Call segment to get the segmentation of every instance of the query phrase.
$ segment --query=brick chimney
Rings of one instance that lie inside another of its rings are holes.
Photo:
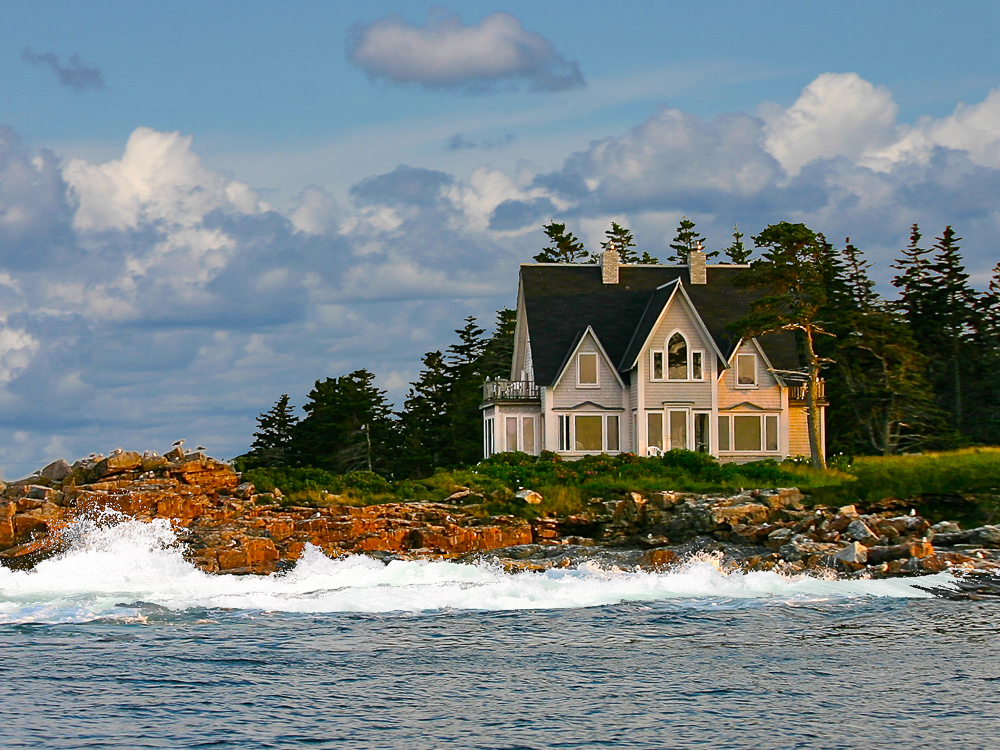
[[[602,280],[604,284],[619,284],[619,263],[620,257],[618,252],[614,245],[609,243],[607,249],[601,254]]]
[[[693,250],[689,252],[689,267],[690,283],[693,285],[703,285],[707,284],[706,255],[703,250],[700,242],[697,250]]]

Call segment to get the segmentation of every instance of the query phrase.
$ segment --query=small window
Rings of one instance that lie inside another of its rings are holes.
[[[757,385],[757,367],[755,354],[739,354],[737,357],[737,386],[748,387]]]
[[[603,418],[599,415],[576,415],[575,420],[575,451],[602,451]]]
[[[616,415],[609,415],[606,419],[606,449],[609,451],[618,451],[620,446],[619,427],[619,417]]]
[[[779,451],[778,434],[778,415],[765,415],[765,450],[770,451]]]
[[[518,421],[516,417],[506,417],[505,421],[506,429],[506,442],[505,447],[506,451],[518,451]]]
[[[734,440],[735,451],[748,451],[759,452],[761,448],[761,420],[759,416],[733,416]]]
[[[493,439],[493,426],[494,422],[493,418],[489,418],[484,421],[484,454],[485,458],[488,458],[494,454]]]
[[[580,353],[578,356],[578,385],[585,387],[595,387],[599,385],[598,378],[597,353]]]
[[[671,336],[668,345],[668,376],[670,380],[688,380],[688,350],[687,343],[683,336],[678,332]]]
[[[720,416],[718,418],[718,429],[719,451],[727,451],[731,450],[730,443],[730,418],[728,415]]]
[[[703,369],[703,353],[700,351],[692,352],[692,380],[704,380]]]
[[[647,445],[663,449],[663,417],[662,413],[654,412],[649,412],[647,415]]]
[[[653,351],[651,354],[651,368],[650,379],[654,381],[662,381],[664,378],[664,353],[661,351]]]
[[[559,442],[558,443],[560,452],[570,450],[570,417],[566,415],[558,415]]]
[[[710,436],[709,432],[710,418],[710,414],[706,413],[696,413],[694,416],[694,436],[695,450],[700,453],[710,453]]]
[[[535,438],[534,417],[523,417],[522,420],[521,450],[531,455],[535,455]]]
[[[669,411],[670,449],[687,449],[687,431],[688,411]]]

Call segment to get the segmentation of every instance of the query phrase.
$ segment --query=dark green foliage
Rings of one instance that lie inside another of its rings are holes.
[[[753,253],[752,249],[746,248],[743,242],[744,234],[739,231],[738,225],[734,224],[733,244],[723,249],[730,263],[740,265],[749,263]]]
[[[574,263],[586,261],[588,254],[585,250],[583,243],[571,233],[566,231],[566,224],[553,222],[542,228],[549,239],[549,246],[544,248],[542,252],[534,257],[535,262],[542,263]]]
[[[293,413],[293,408],[289,403],[289,395],[283,394],[272,409],[258,416],[258,431],[254,433],[254,441],[249,452],[245,456],[247,465],[266,467],[277,467],[286,465],[288,460],[287,456],[291,441],[292,430],[299,420]]]
[[[390,405],[386,401],[385,392],[374,386],[374,375],[364,368],[344,376],[317,381],[308,396],[309,400],[303,408],[307,415],[292,431],[290,454],[295,465],[315,467],[340,474],[362,470],[388,474],[392,472],[392,461],[398,447],[398,436]]]
[[[822,368],[831,362],[819,353],[817,338],[832,334],[824,328],[823,313],[828,304],[831,280],[836,276],[839,262],[828,242],[804,225],[782,222],[770,226],[753,239],[757,247],[762,249],[762,257],[752,263],[749,269],[741,274],[740,284],[761,291],[762,295],[751,304],[750,313],[732,327],[744,339],[784,329],[798,333],[806,360],[806,374],[809,433],[813,467],[825,468],[825,457],[822,450],[820,410],[817,393]]]
[[[695,223],[684,216],[679,224],[675,238],[669,246],[674,252],[668,259],[668,263],[686,266],[689,262],[689,252],[704,248],[705,237],[696,232]],[[719,251],[714,251],[705,254],[709,259],[719,255]]]
[[[634,238],[630,230],[613,221],[611,228],[605,232],[608,240],[600,244],[605,250],[613,244],[619,255],[620,264],[657,264],[658,260],[644,251],[641,257],[632,249],[635,245]],[[593,262],[600,262],[600,255],[592,255]]]

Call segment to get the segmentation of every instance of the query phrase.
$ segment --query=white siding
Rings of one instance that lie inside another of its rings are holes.
[[[754,342],[743,342],[738,350],[733,355],[730,361],[730,368],[724,372],[719,380],[719,410],[724,411],[743,402],[749,402],[765,410],[780,410],[782,406],[781,388],[772,374],[768,371],[763,357]],[[757,358],[757,387],[736,387],[736,358],[737,354],[755,354]]]
[[[651,336],[647,348],[639,355],[645,358],[646,381],[644,390],[645,408],[651,410],[663,409],[663,402],[682,403],[689,408],[704,410],[712,408],[712,387],[710,359],[712,355],[710,343],[703,337],[686,301],[678,294],[673,299]],[[703,381],[651,381],[649,360],[651,350],[666,352],[668,340],[676,330],[686,337],[689,352],[696,350],[702,352]]]
[[[620,409],[623,405],[623,390],[614,371],[603,355],[592,335],[587,333],[576,352],[593,352],[598,354],[599,373],[598,377],[599,387],[577,387],[577,355],[573,355],[553,392],[553,409],[565,409],[573,407],[585,401],[591,401],[605,407]]]

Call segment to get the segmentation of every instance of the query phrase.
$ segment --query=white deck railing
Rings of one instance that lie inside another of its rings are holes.
[[[515,381],[498,380],[485,382],[483,386],[483,401],[508,400],[539,400],[539,387],[530,381]]]

